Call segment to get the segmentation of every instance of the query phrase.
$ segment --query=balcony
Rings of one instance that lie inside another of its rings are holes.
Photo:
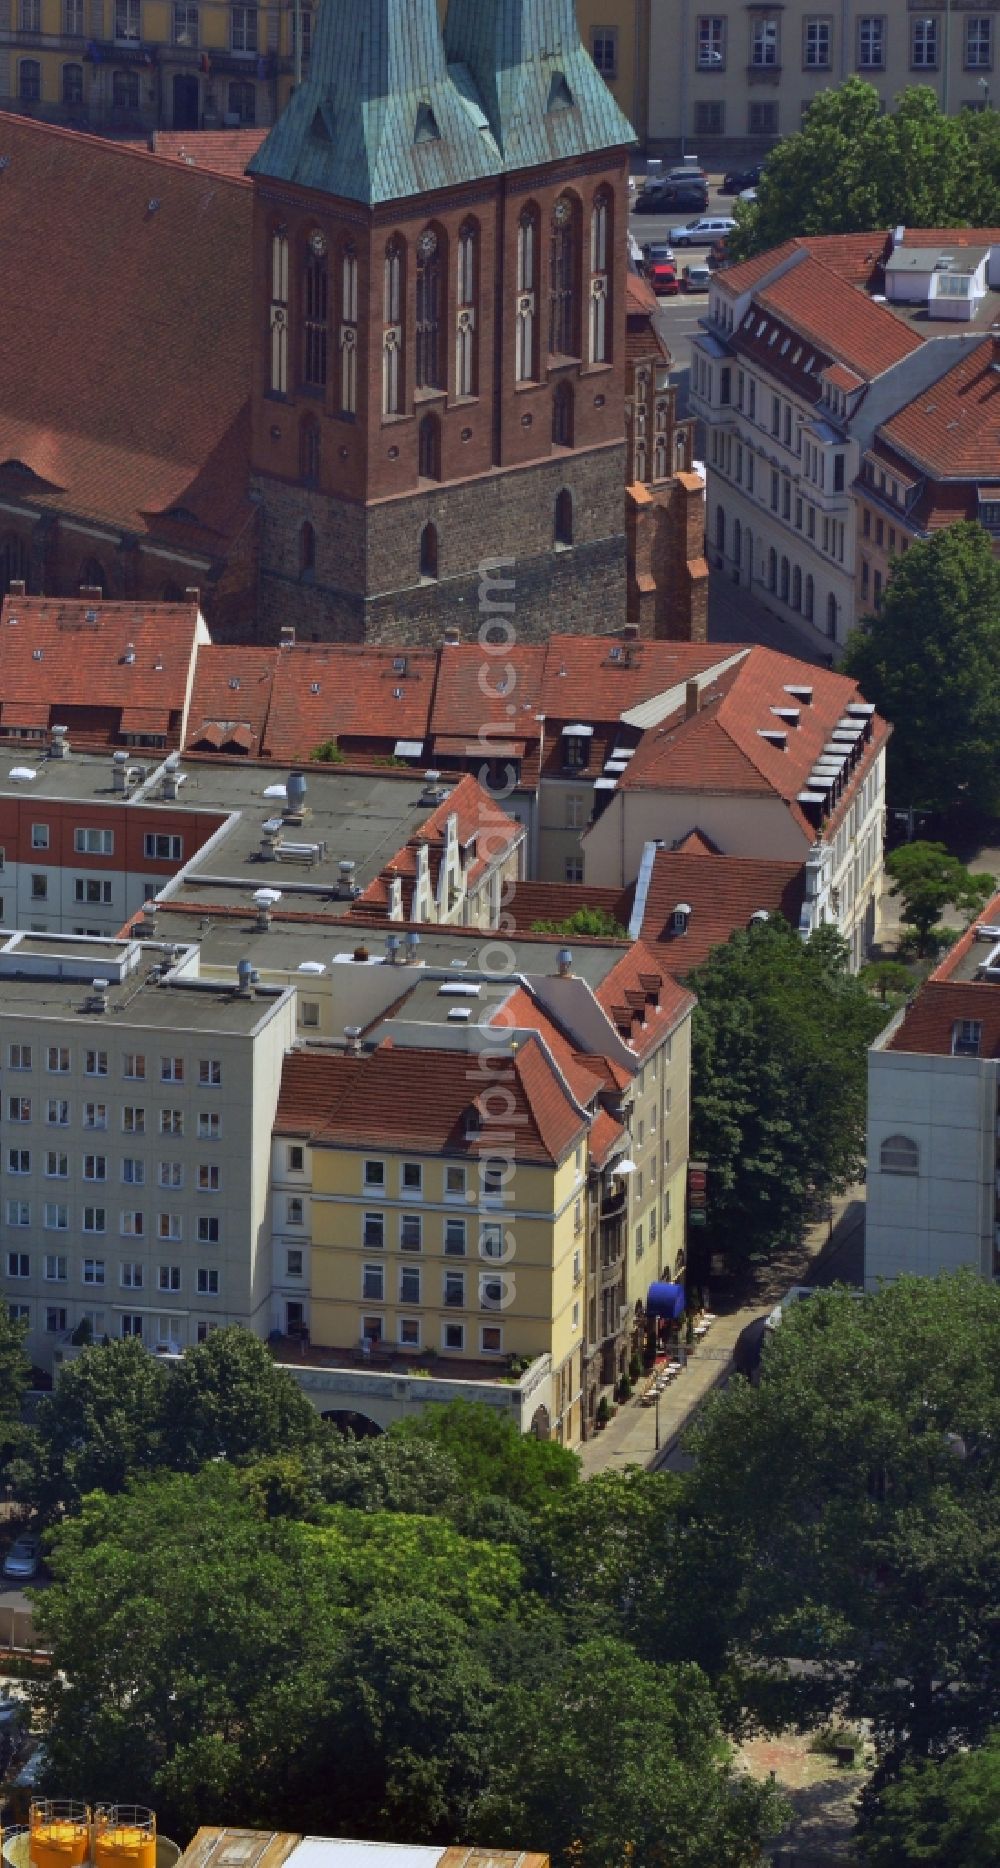
[[[628,1198],[627,1185],[623,1182],[619,1182],[606,1192],[602,1191],[600,1206],[600,1219],[602,1223],[618,1219],[625,1214]]]

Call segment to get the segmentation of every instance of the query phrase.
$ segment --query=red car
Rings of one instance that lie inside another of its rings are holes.
[[[648,268],[648,280],[654,292],[659,296],[676,296],[680,289],[674,262],[651,261]]]

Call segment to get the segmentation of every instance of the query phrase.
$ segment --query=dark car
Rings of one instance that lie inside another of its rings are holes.
[[[633,208],[633,213],[655,213],[681,211],[703,211],[708,205],[708,191],[706,186],[696,181],[684,184],[659,181],[643,189]]]
[[[763,165],[757,165],[744,169],[730,171],[725,174],[719,191],[724,194],[738,194],[747,188],[756,188],[763,173]]]

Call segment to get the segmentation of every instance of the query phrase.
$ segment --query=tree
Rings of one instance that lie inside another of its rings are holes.
[[[135,1337],[92,1346],[63,1368],[51,1394],[39,1405],[35,1454],[24,1490],[46,1515],[60,1507],[74,1512],[86,1493],[97,1490],[112,1494],[120,1493],[131,1478],[154,1469],[162,1462],[164,1410],[168,1378],[166,1369]]]
[[[844,667],[893,727],[888,754],[889,791],[898,804],[940,812],[953,811],[958,805],[988,813],[1000,803],[1000,573],[987,532],[977,524],[964,522],[939,529],[896,560],[881,612],[850,637]]]
[[[650,1655],[701,1654],[717,1679],[727,1667],[739,1676],[744,1703],[766,1707],[771,1724],[797,1717],[810,1725],[830,1716],[871,1719],[886,1771],[908,1756],[925,1757],[984,1742],[1000,1715],[1000,1290],[970,1274],[900,1280],[872,1295],[821,1291],[789,1313],[765,1349],[758,1389],[738,1379],[709,1403],[689,1441],[697,1463],[686,1478],[672,1588],[651,1593],[642,1610]],[[673,1599],[688,1601],[688,1615],[679,1626],[669,1610]],[[789,1658],[811,1663],[785,1677]]]
[[[901,961],[888,958],[870,962],[860,969],[858,977],[864,986],[878,995],[879,999],[885,1004],[891,995],[911,993],[915,989],[916,981],[908,966]]]
[[[987,873],[972,873],[940,843],[917,840],[900,846],[888,856],[885,867],[891,879],[890,895],[901,898],[903,922],[916,930],[918,952],[924,955],[929,950],[931,931],[945,908],[950,906],[972,918],[997,889],[997,879]]]
[[[945,1759],[904,1766],[899,1778],[882,1792],[870,1825],[859,1839],[860,1851],[869,1868],[951,1868],[951,1864],[961,1864],[961,1868],[993,1868],[1000,1859],[1000,1737],[994,1735],[980,1748]]]
[[[805,942],[784,922],[776,918],[736,933],[695,971],[688,982],[698,998],[693,1020],[692,1153],[710,1162],[706,1236],[712,1248],[738,1254],[770,1248],[799,1236],[810,1198],[844,1187],[856,1176],[864,1158],[868,1046],[884,1022],[884,1014],[849,970],[846,944],[830,926],[819,929]]]
[[[330,1566],[297,1525],[262,1520],[232,1468],[214,1463],[195,1475],[161,1474],[133,1483],[116,1499],[93,1493],[53,1537],[50,1560],[54,1581],[36,1600],[35,1617],[53,1652],[53,1667],[37,1690],[49,1789],[97,1801],[136,1801],[157,1808],[164,1830],[185,1837],[211,1812],[214,1820],[292,1827],[317,1765],[313,1737],[329,1716],[330,1681],[341,1639]]]
[[[433,1602],[468,1625],[487,1624],[514,1610],[521,1588],[521,1566],[514,1552],[504,1545],[466,1539],[446,1521],[435,1517],[385,1512],[366,1513],[333,1506],[324,1513],[320,1525],[306,1533],[315,1549],[322,1552],[336,1578],[336,1598],[359,1610],[373,1600],[400,1601],[412,1598]]]
[[[323,1491],[329,1503],[340,1503],[362,1511],[415,1512],[419,1513],[446,1512],[466,1496],[457,1465],[443,1447],[428,1439],[411,1439],[392,1431],[369,1439],[351,1440],[332,1434],[324,1450]]]
[[[969,112],[946,116],[929,86],[915,86],[902,91],[892,112],[883,112],[876,88],[856,77],[815,97],[797,133],[782,140],[769,155],[753,204],[737,204],[738,230],[730,245],[738,259],[774,247],[795,236],[872,231],[878,251],[886,230],[901,224],[915,227],[995,224],[1000,187],[1000,132],[995,122],[981,122]]]
[[[317,1443],[327,1431],[292,1376],[275,1364],[263,1343],[248,1330],[233,1326],[212,1333],[205,1342],[189,1350],[172,1371],[164,1431],[165,1462],[179,1469],[193,1470],[210,1459],[244,1460],[299,1451]]]
[[[512,1686],[498,1705],[493,1734],[493,1773],[474,1814],[475,1830],[512,1849],[530,1845],[551,1855],[555,1868],[616,1868],[631,1860],[650,1868],[736,1868],[759,1861],[761,1842],[779,1827],[784,1807],[773,1788],[732,1774],[707,1681],[695,1666],[656,1668],[623,1643],[605,1637],[584,1642],[543,1674]]]
[[[580,1623],[595,1622],[594,1632],[617,1632],[627,1639],[641,1639],[638,1610],[650,1575],[651,1557],[665,1522],[673,1519],[678,1482],[672,1474],[651,1474],[636,1466],[620,1471],[601,1473],[552,1502],[538,1522],[533,1567],[534,1586],[566,1617]]]
[[[27,1325],[12,1318],[8,1306],[0,1304],[0,1462],[5,1470],[11,1460],[30,1449],[31,1437],[23,1425],[22,1412],[25,1394],[31,1377],[31,1365],[23,1347]]]
[[[432,1444],[444,1450],[457,1467],[464,1490],[477,1495],[495,1494],[534,1513],[578,1482],[580,1463],[577,1455],[554,1442],[543,1442],[521,1433],[511,1418],[481,1404],[458,1401],[424,1408],[419,1416],[392,1429],[394,1437]]]
[[[562,920],[538,920],[531,924],[533,932],[556,934],[568,937],[577,936],[620,940],[628,938],[628,931],[607,909],[582,906]]]

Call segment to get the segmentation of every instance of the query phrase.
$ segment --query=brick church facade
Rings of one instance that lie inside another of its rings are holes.
[[[643,633],[688,633],[685,571],[659,546],[661,593],[649,601],[655,541],[624,496],[633,451],[626,280],[628,124],[579,43],[573,0],[450,0],[443,30],[435,0],[329,0],[320,10],[309,73],[240,179],[14,118],[7,121],[0,223],[26,275],[0,278],[0,588],[21,577],[38,593],[71,594],[83,581],[112,597],[175,598],[194,585],[217,638],[272,641],[290,625],[302,640],[437,642],[447,624],[473,637],[492,578],[511,578],[512,625],[526,641],[557,631],[609,631],[638,620]],[[629,582],[629,534],[642,565]],[[27,288],[39,276],[51,281],[41,301]],[[664,619],[674,593],[684,615]]]

